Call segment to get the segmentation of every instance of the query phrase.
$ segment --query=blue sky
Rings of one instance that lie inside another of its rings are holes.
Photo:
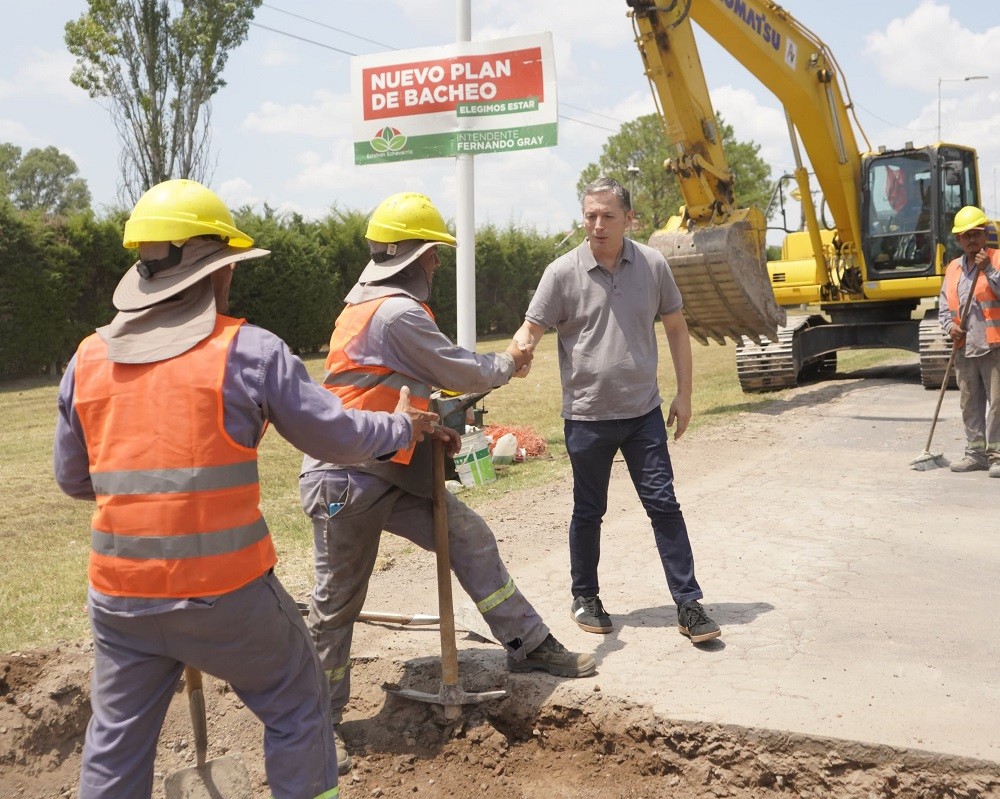
[[[455,164],[449,159],[361,167],[353,165],[349,55],[437,46],[455,41],[456,0],[358,2],[354,0],[268,0],[258,13],[247,42],[231,55],[224,76],[228,83],[212,103],[213,148],[217,161],[209,183],[229,204],[294,210],[310,217],[323,216],[331,206],[368,212],[387,194],[408,190],[426,192],[449,218],[456,214]],[[940,87],[943,139],[977,147],[984,203],[990,213],[999,211],[996,188],[1000,153],[1000,69],[995,54],[1000,45],[994,1],[968,0],[964,3],[842,0],[833,4],[797,0],[784,6],[827,43],[843,70],[861,122],[872,146],[935,141]],[[476,157],[476,222],[528,226],[544,232],[567,231],[579,215],[575,186],[582,168],[598,159],[604,142],[623,122],[655,110],[622,0],[473,0],[471,37],[479,41],[550,30],[554,39],[559,98],[559,146],[547,149]],[[63,25],[86,10],[85,0],[46,0],[39,4],[2,0],[5,46],[0,49],[0,138],[26,149],[53,145],[74,158],[99,208],[117,202],[119,142],[108,111],[68,81],[73,62],[63,43]],[[734,127],[738,138],[757,142],[775,177],[793,168],[785,118],[776,100],[708,37],[700,35],[701,55],[714,105]],[[989,80],[961,81],[971,75],[989,75]]]

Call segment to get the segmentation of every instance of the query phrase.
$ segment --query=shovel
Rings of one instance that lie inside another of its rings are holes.
[[[474,693],[465,692],[459,683],[457,649],[452,592],[444,465],[444,443],[436,437],[433,442],[433,516],[439,604],[439,623],[441,643],[441,685],[436,695],[387,683],[381,687],[388,693],[412,700],[443,706],[444,718],[450,721],[455,720],[461,715],[461,706],[505,697],[507,693],[503,690]]]
[[[196,748],[197,765],[169,774],[164,781],[165,799],[254,799],[249,774],[243,762],[229,755],[206,761],[207,747],[207,723],[201,670],[185,665],[184,677]]]
[[[395,624],[405,627],[411,627],[437,625],[441,622],[438,615],[422,613],[405,613],[361,610],[356,621]],[[477,609],[473,606],[465,605],[455,611],[455,622],[456,630],[460,629],[484,642],[491,643],[497,643],[489,627]]]

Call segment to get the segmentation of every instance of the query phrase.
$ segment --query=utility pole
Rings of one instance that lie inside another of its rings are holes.
[[[938,78],[937,127],[937,139],[941,142],[941,86],[943,82],[965,82],[973,80],[987,80],[990,76],[980,75],[975,76],[968,76],[956,79]]]

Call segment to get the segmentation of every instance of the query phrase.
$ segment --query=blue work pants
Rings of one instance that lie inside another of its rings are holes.
[[[305,473],[300,479],[301,505],[313,524],[316,583],[311,596],[308,626],[330,680],[332,722],[340,724],[350,697],[350,653],[354,623],[363,608],[383,531],[403,537],[426,551],[435,551],[433,500],[417,496],[374,475],[346,470],[328,470]],[[475,603],[493,634],[513,659],[522,660],[547,637],[549,629],[515,584],[500,557],[495,535],[483,519],[448,491],[445,495],[451,567],[458,581]],[[401,611],[413,612],[411,597],[404,593],[378,599]]]
[[[573,596],[595,596],[599,594],[598,567],[601,549],[601,524],[606,511],[612,465],[617,452],[622,453],[634,486],[652,525],[655,540],[671,595],[677,604],[702,598],[703,594],[695,578],[693,555],[683,515],[674,491],[672,467],[667,448],[667,433],[661,409],[657,408],[638,418],[595,421],[564,420],[565,439],[574,477],[574,505],[569,530],[569,542]]]
[[[264,723],[265,770],[274,799],[306,799],[337,796],[337,769],[326,679],[298,607],[272,572],[237,590],[213,599],[187,601],[187,607],[145,615],[122,616],[89,603],[95,657],[91,699],[93,714],[86,731],[79,794],[80,799],[148,799],[152,793],[157,740],[185,663],[230,683],[235,693]]]

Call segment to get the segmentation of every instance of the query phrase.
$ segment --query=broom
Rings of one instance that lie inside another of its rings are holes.
[[[948,386],[950,375],[959,345],[953,342],[933,416],[929,434],[924,451],[909,464],[911,469],[921,471],[947,467],[949,463],[943,454],[931,454],[930,448],[943,399]],[[980,269],[977,265],[972,272],[972,285],[960,316],[960,329],[964,332]]]

